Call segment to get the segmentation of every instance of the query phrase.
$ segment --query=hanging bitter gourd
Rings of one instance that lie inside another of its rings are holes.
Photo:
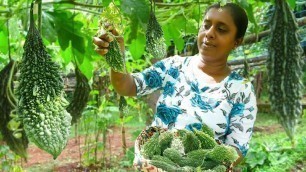
[[[163,31],[160,25],[157,20],[157,19],[153,10],[151,10],[149,18],[147,25],[146,36],[146,49],[147,53],[151,54],[153,58],[163,58],[165,57],[167,52],[167,48],[165,42]]]
[[[91,89],[86,76],[82,73],[78,67],[75,68],[76,83],[76,87],[74,91],[73,97],[67,108],[66,108],[69,113],[71,114],[72,118],[72,119],[71,123],[73,124],[77,122],[80,119],[82,115],[82,113],[87,104],[89,97],[89,96]]]
[[[99,29],[96,35],[96,36],[100,37],[102,35],[107,34],[109,38],[111,38],[113,41],[109,43],[108,52],[104,55],[107,63],[114,71],[119,72],[125,73],[126,71],[124,56],[123,50],[121,50],[120,44],[116,38],[117,36],[113,34],[110,30],[111,27],[118,29],[119,24],[121,17],[119,12],[116,6],[112,3],[110,3],[109,6],[104,9],[102,15],[101,13],[101,18],[99,21]]]
[[[298,38],[297,31],[298,27],[294,16],[288,4],[285,0],[275,0],[275,9],[271,21],[271,34],[269,50],[269,55],[267,61],[269,92],[269,97],[272,110],[278,114],[279,120],[291,140],[294,141],[294,135],[297,123],[302,111],[302,107],[301,103],[303,86],[301,81],[303,60],[302,57],[302,49]]]
[[[31,4],[30,21],[30,26],[26,38],[23,57],[20,66],[20,75],[18,79],[19,83],[16,92],[18,99],[17,110],[18,116],[21,120],[24,126],[24,129],[29,140],[34,143],[40,148],[53,155],[54,159],[60,154],[67,144],[71,122],[71,117],[65,108],[68,104],[68,103],[64,97],[63,84],[60,74],[60,70],[58,65],[52,61],[50,56],[46,50],[39,32],[35,27],[33,13],[33,3]]]
[[[21,128],[23,127],[16,119],[13,114],[17,102],[14,100],[13,87],[13,78],[16,72],[16,62],[12,60],[0,71],[0,79],[1,77],[0,86],[0,122],[1,132],[3,139],[7,144],[12,151],[23,158],[27,158],[27,149],[29,141],[23,129]],[[14,121],[14,126],[10,125]]]

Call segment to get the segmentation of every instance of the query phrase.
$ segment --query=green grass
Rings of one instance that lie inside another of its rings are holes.
[[[259,127],[262,126],[266,126],[278,124],[277,117],[275,114],[262,113],[258,113],[256,118],[255,125],[255,126]]]

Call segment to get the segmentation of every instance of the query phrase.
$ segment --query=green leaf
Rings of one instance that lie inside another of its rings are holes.
[[[291,9],[295,9],[296,4],[296,0],[287,0],[288,3],[291,8]]]
[[[79,21],[74,20],[75,16],[71,12],[67,11],[56,11],[52,13],[49,15],[53,15],[56,31],[58,35],[58,40],[61,47],[61,49],[65,50],[69,46],[69,42],[71,42],[71,45],[81,53],[85,53],[85,45],[84,36],[81,32],[83,25],[83,23]]]
[[[124,13],[130,17],[137,17],[142,23],[147,23],[149,16],[149,3],[148,5],[147,1],[141,0],[143,1],[135,0],[124,0],[121,5],[121,9],[123,12]],[[132,19],[134,18],[130,18]]]
[[[253,10],[253,6],[246,1],[244,0],[240,2],[239,1],[239,5],[246,10],[246,12],[248,16],[249,21],[257,25],[254,14]]]
[[[7,54],[8,52],[8,46],[7,41],[8,43],[8,37],[6,33],[4,32],[6,31],[2,31],[1,33],[0,31],[0,43],[1,41],[0,46],[0,52],[4,54]]]
[[[94,68],[91,62],[86,58],[84,58],[83,63],[78,65],[80,70],[81,70],[81,71],[87,78],[88,79],[92,78],[93,74],[93,70]]]
[[[48,13],[49,12],[42,11],[42,18],[43,16],[42,23],[42,37],[43,37],[49,41],[50,43],[52,42],[56,42],[57,38],[57,33],[53,25],[54,21],[54,20],[53,16]]]
[[[164,36],[166,40],[166,44],[169,45],[170,45],[170,41],[173,40],[176,46],[179,51],[182,51],[184,47],[184,41],[179,30],[178,26],[174,23],[169,23],[171,24],[165,25],[163,26]]]
[[[73,47],[72,48],[72,53],[74,58],[75,56],[75,58],[79,64],[82,64],[85,58],[83,57],[85,57],[83,53],[81,53],[76,49]],[[86,60],[91,61],[89,59]]]
[[[253,168],[259,165],[263,165],[265,162],[267,158],[267,154],[264,152],[249,152],[247,158],[246,157],[246,162],[249,164],[251,168]]]
[[[113,1],[111,0],[103,0],[102,3],[102,5],[106,7],[107,6]]]
[[[139,23],[137,19],[135,18],[137,17],[131,17],[131,22],[129,31],[130,31],[128,35],[128,38],[126,42],[129,44],[129,42],[130,44],[132,40],[137,38],[138,29],[139,25],[138,23]]]
[[[146,42],[146,39],[144,35],[142,34],[138,34],[138,35],[137,39],[134,39],[129,46],[129,50],[133,57],[133,59],[139,59],[144,53],[145,46]]]
[[[102,57],[103,56],[98,55],[95,51],[95,47],[93,43],[93,39],[91,34],[90,36],[85,37],[86,43],[86,53],[84,54],[79,54],[85,57],[83,58],[86,58],[91,61],[100,61]],[[96,58],[93,58],[93,56],[96,56]]]
[[[62,58],[65,66],[67,66],[72,60],[72,55],[71,48],[66,48],[68,49],[62,50],[60,51],[61,55]]]

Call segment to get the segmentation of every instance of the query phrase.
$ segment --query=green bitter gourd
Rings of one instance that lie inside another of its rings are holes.
[[[165,40],[163,36],[163,31],[159,23],[158,22],[153,10],[151,10],[147,26],[146,35],[146,51],[150,54],[151,54],[153,58],[164,58],[166,55],[166,47]]]
[[[294,135],[297,123],[302,113],[302,102],[301,104],[303,87],[301,80],[303,72],[302,70],[303,62],[302,53],[303,51],[298,38],[297,33],[298,27],[293,13],[288,4],[285,0],[275,0],[275,9],[271,21],[271,33],[269,49],[269,53],[267,61],[269,93],[269,97],[272,110],[275,111],[281,124],[284,128],[287,134],[294,144]]]
[[[18,98],[17,112],[19,117],[22,121],[27,137],[40,148],[53,155],[54,160],[59,155],[66,146],[69,134],[71,122],[71,117],[65,108],[68,104],[64,97],[63,84],[60,74],[60,70],[58,65],[52,61],[50,56],[46,50],[39,32],[35,27],[33,13],[33,3],[31,4],[30,25],[24,46],[24,52],[20,67],[20,77],[18,78],[19,84],[16,91]]]

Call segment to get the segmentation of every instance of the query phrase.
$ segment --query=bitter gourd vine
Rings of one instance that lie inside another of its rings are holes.
[[[73,97],[69,104],[67,108],[67,111],[71,114],[72,118],[72,119],[71,123],[74,124],[75,123],[81,118],[82,114],[83,111],[87,104],[89,97],[89,96],[91,89],[86,76],[82,73],[78,67],[75,67],[76,85],[74,92]]]
[[[294,135],[297,123],[302,111],[302,106],[301,102],[303,85],[301,81],[303,60],[302,59],[302,52],[303,52],[297,33],[298,26],[295,18],[288,4],[285,0],[275,0],[275,9],[271,19],[271,33],[269,51],[269,55],[267,60],[267,64],[269,92],[269,97],[272,110],[276,112],[281,123],[290,139],[294,142]]]
[[[40,148],[53,155],[54,160],[60,154],[67,144],[71,123],[71,117],[65,108],[68,104],[68,103],[64,97],[63,84],[62,77],[61,79],[59,65],[52,61],[50,56],[46,50],[39,32],[35,26],[33,14],[33,3],[31,4],[30,21],[30,25],[24,46],[24,51],[20,67],[20,75],[18,79],[19,83],[16,92],[18,98],[17,111],[18,116],[21,120],[24,126],[24,129],[29,140],[35,144]]]
[[[0,71],[0,79],[1,77],[0,86],[0,120],[1,132],[3,139],[7,144],[12,151],[23,158],[27,158],[27,149],[29,141],[25,133],[22,129],[23,127],[15,116],[14,113],[17,101],[16,102],[14,97],[12,79],[15,75],[16,71],[16,62],[12,60]]]

